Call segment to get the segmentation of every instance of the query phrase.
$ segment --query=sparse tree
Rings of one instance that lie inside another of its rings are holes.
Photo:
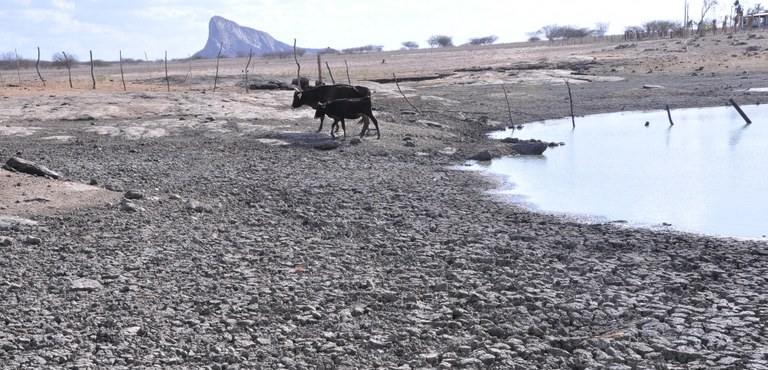
[[[383,46],[381,45],[368,45],[359,47],[343,49],[340,51],[344,54],[356,54],[360,53],[379,52],[383,50]]]
[[[533,42],[540,41],[541,39],[540,34],[541,36],[542,31],[541,30],[537,30],[539,31],[529,32],[525,34],[528,36],[528,41]]]
[[[595,28],[592,32],[592,34],[596,37],[604,37],[606,34],[609,28],[609,23],[605,22],[599,22],[595,24]]]
[[[450,47],[454,46],[452,39],[452,37],[444,35],[433,35],[427,40],[428,44],[432,47]]]
[[[417,43],[413,41],[407,41],[400,44],[404,47],[402,48],[409,50],[418,49],[419,47],[418,43]]]
[[[701,18],[698,24],[698,30],[701,37],[706,31],[706,26],[709,22],[705,22],[705,18],[708,12],[714,8],[718,4],[718,0],[702,0]]]
[[[753,7],[748,10],[747,13],[749,15],[759,13],[761,13],[765,11],[764,7],[760,4],[762,3],[756,3]]]
[[[643,24],[642,29],[643,27],[644,31],[650,35],[654,35],[655,34],[661,37],[667,36],[670,31],[676,30],[682,27],[680,23],[673,21],[656,20],[652,21],[649,21]]]
[[[585,28],[578,28],[574,26],[562,26],[555,24],[551,25],[545,26],[540,30],[549,41],[560,40],[566,40],[585,37],[590,35],[591,31]]]
[[[55,68],[70,68],[79,62],[79,60],[77,56],[73,54],[69,53],[57,53],[52,56],[51,61],[52,61],[51,66]]]
[[[494,35],[490,35],[492,36],[488,36],[479,38],[474,38],[470,39],[469,44],[472,45],[488,45],[492,44],[497,41],[498,37]]]

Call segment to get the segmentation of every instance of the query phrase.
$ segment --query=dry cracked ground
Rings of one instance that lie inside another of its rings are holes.
[[[310,109],[290,109],[291,90],[246,90],[240,58],[225,61],[214,93],[211,61],[173,63],[170,89],[157,66],[127,66],[125,91],[116,68],[98,70],[95,91],[84,68],[76,72],[73,89],[62,71],[45,70],[46,87],[29,70],[18,84],[8,78],[0,91],[0,159],[23,158],[62,174],[61,181],[0,169],[0,366],[4,368],[411,369],[427,368],[494,369],[768,369],[768,248],[764,240],[748,241],[623,227],[617,223],[587,224],[523,209],[486,191],[499,186],[499,179],[457,169],[476,153],[512,154],[507,144],[487,140],[486,133],[509,124],[510,113],[516,124],[569,115],[565,79],[570,80],[577,114],[630,110],[722,105],[732,97],[742,105],[765,103],[768,84],[768,35],[758,32],[684,39],[569,45],[506,45],[328,57],[332,66],[348,58],[353,81],[371,88],[382,137],[355,138],[359,127],[350,122],[346,139],[330,140],[327,126],[319,134]],[[251,83],[289,82],[296,69],[292,60],[259,60],[251,73]],[[402,79],[399,85],[386,81],[394,72]]]

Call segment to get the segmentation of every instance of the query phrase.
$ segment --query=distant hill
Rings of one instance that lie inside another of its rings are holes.
[[[268,33],[251,28],[241,26],[234,22],[226,19],[220,16],[213,16],[209,23],[209,34],[208,39],[203,49],[194,54],[192,58],[214,58],[218,55],[220,46],[222,55],[229,57],[247,56],[251,48],[255,57],[267,53],[285,52],[293,50],[293,46],[283,42],[276,40]],[[307,50],[307,53],[317,52],[315,50]]]

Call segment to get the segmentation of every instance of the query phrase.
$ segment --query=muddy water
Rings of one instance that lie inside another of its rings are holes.
[[[707,234],[751,238],[765,238],[768,233],[768,120],[768,106],[742,106],[754,123],[748,126],[733,107],[671,110],[674,125],[670,125],[666,111],[613,113],[577,118],[575,130],[569,118],[525,125],[522,130],[508,130],[491,134],[494,138],[513,137],[524,139],[534,138],[551,142],[565,142],[564,146],[549,149],[541,156],[503,158],[474,166],[507,178],[509,187],[499,191],[537,210],[574,215],[608,221],[625,221],[631,224],[670,228]]]

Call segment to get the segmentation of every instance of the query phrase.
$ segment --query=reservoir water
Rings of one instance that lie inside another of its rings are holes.
[[[768,119],[768,105],[741,107],[754,123],[748,126],[733,107],[721,107],[671,110],[674,125],[670,125],[666,111],[625,112],[577,117],[575,130],[570,118],[526,124],[523,129],[509,129],[491,134],[493,138],[515,137],[522,139],[533,138],[548,142],[564,142],[564,146],[547,149],[542,156],[524,156],[495,159],[489,163],[474,164],[473,168],[504,176],[510,185],[499,192],[511,195],[514,200],[540,211],[565,214],[604,221],[625,221],[632,225],[669,227],[684,231],[731,237],[764,239],[768,233]]]

